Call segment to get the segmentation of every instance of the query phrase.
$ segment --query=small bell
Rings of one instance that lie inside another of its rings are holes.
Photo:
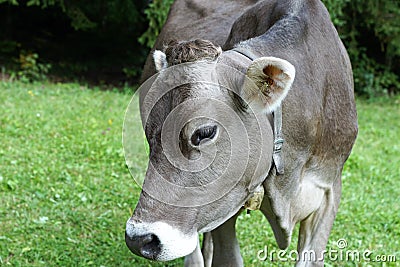
[[[244,205],[244,208],[248,210],[257,210],[260,208],[264,195],[264,189],[262,185],[259,185],[253,194],[250,199],[248,199]]]

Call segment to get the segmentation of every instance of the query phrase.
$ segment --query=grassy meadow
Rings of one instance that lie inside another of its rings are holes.
[[[124,113],[133,93],[127,89],[123,92],[91,89],[75,84],[28,84],[0,81],[0,265],[9,266],[183,266],[182,259],[167,263],[157,263],[144,260],[131,254],[124,242],[125,223],[135,206],[140,190],[126,167],[121,140]],[[369,251],[371,261],[383,256],[396,256],[398,265],[400,261],[400,97],[370,101],[358,99],[359,127],[359,136],[352,154],[347,163],[343,175],[343,192],[341,205],[329,242],[328,249],[337,250],[338,240],[346,240],[346,250]],[[260,261],[257,257],[258,251],[266,248],[278,251],[270,226],[260,213],[253,212],[248,215],[242,214],[238,221],[237,230],[245,266],[292,266],[294,262],[270,261]],[[325,266],[397,266],[394,262],[341,261],[328,259]],[[138,157],[138,169],[144,169],[146,165],[145,157]],[[295,249],[297,235],[295,235],[288,251]],[[142,148],[145,156],[145,147],[140,139],[138,146]],[[141,171],[132,175],[143,176]]]

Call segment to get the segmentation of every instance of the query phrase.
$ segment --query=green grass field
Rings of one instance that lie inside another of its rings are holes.
[[[0,82],[0,247],[0,264],[14,266],[182,266],[182,259],[169,263],[155,263],[141,259],[131,254],[125,245],[124,236],[125,223],[135,206],[140,190],[131,177],[126,167],[121,142],[122,127],[125,110],[133,93],[126,92],[91,90],[76,84],[39,84],[29,85],[16,82]],[[343,175],[343,192],[341,206],[329,242],[328,249],[337,250],[337,240],[344,238],[347,242],[346,250],[371,251],[370,259],[374,259],[378,256],[396,256],[398,265],[400,258],[400,97],[388,99],[380,99],[373,102],[358,101],[360,131],[353,153],[347,163]],[[257,260],[257,252],[267,246],[269,251],[277,249],[271,230],[266,220],[256,211],[248,215],[240,215],[237,227],[242,253],[246,266],[270,266],[272,262]],[[365,261],[339,261],[335,259],[326,261],[326,266],[396,266],[396,263],[373,263]],[[292,266],[294,262],[286,263],[276,261],[273,266]],[[143,160],[138,163],[144,169],[147,163]],[[296,235],[289,250],[295,248]]]

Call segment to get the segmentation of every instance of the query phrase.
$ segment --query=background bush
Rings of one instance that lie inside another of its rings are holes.
[[[38,54],[42,62],[51,64],[52,68],[51,74],[56,75],[58,79],[77,79],[82,78],[97,83],[109,82],[122,83],[130,79],[134,81],[139,74],[149,49],[140,44],[137,39],[142,35],[148,25],[144,12],[148,1],[144,0],[81,1],[77,0],[0,0],[0,65],[10,71],[20,72],[19,56],[23,50]]]
[[[146,56],[161,29],[173,0],[134,1],[130,0],[93,1],[63,0],[0,0],[0,68],[19,71],[18,58],[22,51],[31,51],[31,53],[40,55],[41,64],[51,64],[51,73],[62,77],[73,78],[81,77],[98,83],[111,82],[137,82]],[[400,93],[400,1],[374,0],[323,0],[339,33],[347,48],[353,65],[356,92],[360,95],[371,97]]]
[[[340,35],[346,46],[353,65],[355,89],[358,94],[370,97],[375,97],[381,95],[400,93],[399,71],[400,63],[400,1],[374,0],[322,0],[325,4],[330,12],[332,20],[337,28]]]

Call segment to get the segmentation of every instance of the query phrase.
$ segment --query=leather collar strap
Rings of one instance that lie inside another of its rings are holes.
[[[274,143],[273,156],[273,160],[276,170],[277,175],[284,174],[284,163],[282,155],[282,149],[284,141],[282,131],[282,108],[280,104],[272,113],[274,122]],[[239,47],[232,49],[232,50],[248,58],[252,61],[257,58],[251,51]]]

